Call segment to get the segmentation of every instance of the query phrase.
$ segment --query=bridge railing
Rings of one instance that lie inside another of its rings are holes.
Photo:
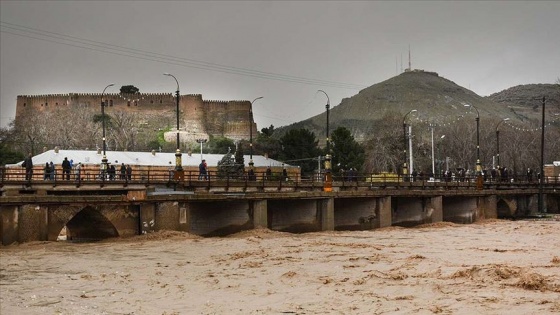
[[[133,169],[131,173],[122,174],[118,172],[111,174],[106,172],[76,171],[65,173],[60,172],[48,174],[36,169],[30,174],[23,168],[10,168],[0,167],[0,185],[17,184],[29,185],[34,184],[63,185],[74,184],[78,186],[83,185],[95,185],[118,184],[125,186],[129,184],[143,184],[147,185],[164,184],[180,184],[184,186],[210,187],[217,186],[260,186],[264,187],[271,186],[279,187],[288,186],[296,188],[303,187],[321,187],[323,183],[323,174],[317,174],[309,176],[293,175],[286,176],[278,173],[269,174],[262,172],[235,174],[221,174],[216,171],[209,171],[205,176],[197,171],[188,170],[183,172],[182,178],[177,178],[174,170],[148,169]],[[468,189],[477,187],[477,175],[454,176],[443,176],[411,175],[405,176],[389,173],[368,173],[348,172],[343,174],[333,174],[333,181],[335,186],[345,189],[360,188],[393,188],[428,189],[435,187],[441,187],[449,189],[459,188]],[[535,176],[514,175],[501,177],[483,176],[484,187],[537,187],[540,180]],[[560,186],[560,176],[550,176],[543,179],[545,185],[555,187]]]

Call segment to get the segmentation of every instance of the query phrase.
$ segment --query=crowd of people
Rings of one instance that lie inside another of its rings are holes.
[[[532,182],[540,178],[540,173],[535,174],[531,168],[528,168],[524,175],[515,174],[510,168],[497,166],[499,167],[488,169],[482,169],[480,174],[485,182],[502,182],[525,181]],[[433,172],[425,173],[421,171],[418,173],[415,169],[411,174],[411,180],[415,181],[420,180],[425,180],[434,179],[448,182],[453,181],[463,182],[476,180],[478,175],[476,172],[469,169],[457,168],[455,172],[448,170],[444,171],[439,178],[434,178]]]
[[[59,168],[52,161],[46,163],[43,167],[43,180],[54,180],[58,179],[67,180],[73,179],[78,180],[96,179],[115,180],[132,180],[132,169],[131,165],[123,163],[119,166],[117,161],[113,164],[107,162],[106,169],[102,166],[98,174],[85,173],[82,162],[75,163],[72,159],[65,157]],[[418,172],[414,170],[405,178],[409,181],[424,181],[429,180],[448,181],[457,181],[461,182],[477,180],[478,174],[474,171],[458,167],[455,172],[448,170],[442,172],[440,176],[436,177],[431,171],[426,173],[422,171]],[[480,174],[485,182],[536,181],[540,180],[540,173],[536,173],[529,167],[524,175],[514,174],[508,167],[498,167],[490,169],[483,169]],[[340,169],[340,175],[337,180],[350,181],[358,181],[358,171],[354,168],[349,168],[348,170]],[[21,165],[25,170],[25,180],[32,180],[34,167],[31,153],[25,159]],[[202,160],[199,166],[199,173],[198,180],[209,180],[210,176],[206,160]],[[258,179],[252,166],[247,173],[247,179],[254,181]],[[272,179],[272,171],[269,166],[262,176],[263,180],[268,180]],[[287,170],[284,166],[280,177],[284,180],[288,180]],[[61,170],[61,174],[56,173]]]
[[[43,168],[43,180],[55,180],[59,179],[66,180],[86,180],[95,178],[99,179],[114,180],[118,179],[121,180],[132,180],[132,166],[121,163],[118,177],[117,174],[117,169],[114,164],[107,163],[107,169],[101,168],[98,175],[91,176],[83,171],[83,164],[80,162],[76,163],[71,159],[65,157],[59,168],[52,162],[46,162]],[[29,154],[21,165],[25,170],[25,180],[32,180],[34,167],[31,153]],[[116,165],[119,161],[115,161]]]

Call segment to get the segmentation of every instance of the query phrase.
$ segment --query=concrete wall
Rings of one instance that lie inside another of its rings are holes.
[[[156,205],[155,214],[154,230],[165,230],[180,231],[189,232],[188,217],[188,211],[186,203],[172,202],[164,202]],[[185,221],[185,214],[187,214]],[[181,216],[183,220],[180,220]]]

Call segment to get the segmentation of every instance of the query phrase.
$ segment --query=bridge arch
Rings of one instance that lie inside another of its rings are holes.
[[[67,235],[67,240],[96,240],[114,237],[118,237],[119,233],[111,221],[98,211],[88,206],[83,209],[79,212],[70,220],[66,223]]]
[[[505,200],[503,199],[499,199],[496,206],[497,212],[497,217],[501,219],[505,219],[503,218],[509,219],[513,218],[516,209],[509,203]]]
[[[67,240],[98,240],[113,237],[118,237],[120,233],[111,221],[105,214],[96,207],[90,206],[81,207],[71,206],[62,206],[51,210],[49,214],[49,240],[57,240],[62,233],[65,232]]]

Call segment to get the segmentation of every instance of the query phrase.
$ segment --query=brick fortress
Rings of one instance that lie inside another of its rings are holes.
[[[179,105],[179,129],[181,142],[190,142],[200,138],[209,139],[209,136],[223,136],[234,140],[249,139],[251,101],[213,101],[203,100],[200,94],[193,95],[181,95]],[[138,125],[146,126],[151,130],[164,130],[171,127],[171,131],[165,133],[165,139],[169,142],[176,142],[176,97],[170,93],[143,93],[133,94],[107,93],[103,95],[106,104],[105,114],[110,115],[114,112],[122,111],[136,114],[139,119]],[[16,118],[48,111],[54,111],[62,109],[74,110],[83,109],[101,113],[101,94],[89,94],[72,93],[68,94],[30,95],[17,96]],[[257,125],[252,123],[253,135],[257,135]]]

